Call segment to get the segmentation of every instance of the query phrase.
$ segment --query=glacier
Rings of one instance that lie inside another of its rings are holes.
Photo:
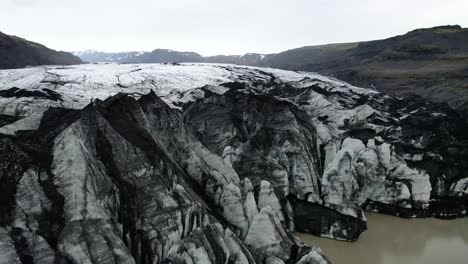
[[[400,98],[353,86],[342,81],[312,73],[219,64],[91,64],[72,66],[49,66],[0,71],[0,166],[1,192],[0,263],[330,263],[320,248],[304,245],[293,233],[299,231],[340,240],[353,241],[367,228],[365,210],[407,217],[423,217],[434,216],[446,218],[466,216],[468,204],[468,125],[466,116],[442,104],[431,103],[419,98]]]

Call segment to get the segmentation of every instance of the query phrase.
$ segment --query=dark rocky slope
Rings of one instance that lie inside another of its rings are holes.
[[[468,152],[467,123],[461,112],[417,98],[407,100],[356,87],[320,75],[224,65],[147,65],[84,65],[64,68],[58,67],[35,68],[0,72],[0,90],[9,92],[0,95],[1,127],[0,146],[1,182],[0,253],[13,263],[50,263],[58,261],[76,263],[257,263],[328,263],[319,249],[306,247],[292,235],[295,230],[342,240],[356,240],[366,227],[365,209],[409,217],[439,216],[444,217],[465,216],[468,203]],[[41,96],[49,90],[60,96]]]
[[[457,109],[468,110],[468,88],[467,84],[468,70],[468,29],[457,26],[443,26],[431,28],[414,30],[403,35],[381,40],[355,43],[336,44],[306,47],[285,51],[260,61],[258,65],[293,70],[313,71],[333,76],[357,86],[363,87],[374,88],[380,91],[400,96],[418,95],[436,102],[444,102]]]
[[[81,59],[67,52],[56,51],[48,48],[40,44],[36,43],[14,36],[7,35],[0,32],[0,69],[5,69],[22,68],[27,66],[50,65],[69,65],[82,63]]]

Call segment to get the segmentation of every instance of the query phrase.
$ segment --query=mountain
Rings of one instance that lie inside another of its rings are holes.
[[[69,53],[50,49],[40,44],[36,43],[14,36],[7,35],[0,32],[0,69],[22,68],[27,66],[50,65],[69,65],[82,63],[82,61],[77,57]]]
[[[195,62],[218,63],[236,64],[243,65],[249,65],[253,66],[257,64],[268,55],[252,53],[248,53],[244,55],[228,55],[206,56],[201,56],[200,54],[193,52],[183,52],[166,49],[157,49],[150,52],[117,52],[117,53],[93,51],[86,51],[82,52],[78,51],[72,53],[79,57],[84,61],[95,63],[102,62],[127,63],[162,63],[185,62]]]
[[[80,52],[81,51],[71,52],[75,55],[79,57],[84,61],[94,63],[102,62],[123,63],[155,63],[178,62],[201,62],[205,59],[200,55],[193,52],[182,52],[165,49],[157,49],[150,52],[138,52],[134,51],[130,52],[115,52],[117,53],[108,52],[92,51],[92,50]]]
[[[432,28],[414,30],[403,35],[382,40],[303,47],[269,55],[253,54],[203,57],[195,53],[159,50],[122,60],[110,60],[116,62],[148,63],[155,62],[193,62],[226,63],[244,65],[268,67],[290,70],[310,71],[332,76],[358,86],[377,90],[399,96],[418,95],[436,102],[447,103],[455,109],[468,110],[468,44],[468,29],[457,26],[441,26]],[[97,56],[92,62],[103,61]],[[126,56],[117,55],[121,58]]]
[[[127,63],[130,58],[141,56],[141,55],[146,52],[136,52],[138,51],[130,52],[119,52],[113,53],[107,52],[103,52],[91,50],[87,50],[89,51],[82,51],[70,52],[74,55],[78,57],[82,60],[86,62],[96,63],[99,62]]]
[[[264,55],[266,54],[249,53],[244,54],[246,55],[219,55],[215,56],[205,57],[205,62],[210,63],[222,63],[233,64],[244,65],[253,66],[258,65],[261,61],[270,56],[272,56],[272,54]]]
[[[193,52],[179,52],[167,49],[157,49],[150,52],[143,53],[141,56],[136,57],[132,57],[127,60],[128,63],[154,63],[175,62],[203,62],[204,58],[197,53]]]
[[[468,126],[465,113],[418,97],[404,99],[361,88],[318,74],[242,66],[206,64],[90,64],[66,67],[53,66],[0,71],[0,181],[0,255],[10,263],[329,263],[320,248],[306,246],[294,236],[294,230],[352,242],[367,228],[365,210],[409,217],[436,216],[446,218],[466,216],[468,204]]]
[[[312,71],[330,75],[358,86],[372,88],[399,96],[418,95],[436,102],[447,102],[454,108],[468,110],[468,38],[468,29],[457,26],[441,26],[432,28],[414,30],[403,35],[381,40],[363,42],[304,47],[283,52],[262,61],[259,65],[284,69],[295,70]]]

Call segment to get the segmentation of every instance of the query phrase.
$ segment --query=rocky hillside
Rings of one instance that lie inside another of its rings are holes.
[[[366,228],[365,209],[409,217],[437,216],[442,217],[466,216],[468,202],[468,126],[461,112],[417,98],[401,99],[314,74],[225,65],[189,64],[175,65],[146,64],[142,65],[86,65],[67,67],[47,67],[0,71],[0,168],[1,174],[0,255],[10,263],[329,263],[319,248],[305,246],[294,235],[294,230],[342,240],[356,240]]]
[[[27,66],[50,65],[64,65],[79,64],[83,62],[77,57],[69,53],[52,50],[40,44],[36,43],[14,36],[7,35],[0,32],[0,69],[22,68]]]
[[[457,26],[443,26],[431,28],[414,30],[403,35],[381,40],[365,42],[304,47],[283,52],[261,61],[258,65],[291,70],[297,70],[312,71],[333,76],[357,86],[371,88],[399,96],[418,95],[436,102],[445,102],[456,109],[468,110],[468,29]]]

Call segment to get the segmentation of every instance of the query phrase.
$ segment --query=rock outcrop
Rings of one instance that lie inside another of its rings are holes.
[[[38,43],[32,42],[19,37],[5,34],[0,31],[0,69],[8,69],[21,68],[29,66],[48,65],[65,65],[78,64],[82,63],[80,58],[66,52],[50,49]]]
[[[225,65],[90,65],[36,68],[0,72],[0,176],[1,183],[0,251],[8,263],[309,263],[329,263],[319,248],[306,246],[293,235],[295,230],[342,240],[356,240],[366,228],[365,209],[409,217],[431,216],[453,217],[466,215],[468,193],[467,169],[467,125],[463,115],[446,107],[419,100],[407,101],[313,74]]]

